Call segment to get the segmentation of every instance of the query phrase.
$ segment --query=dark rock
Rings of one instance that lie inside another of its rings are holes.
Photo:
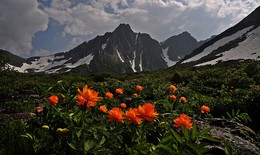
[[[176,74],[175,72],[171,80],[174,84],[179,84],[183,82],[183,81],[180,75],[176,72]]]
[[[197,120],[195,121],[197,125],[200,130],[207,128],[212,128],[210,131],[210,135],[215,138],[222,140],[222,141],[219,145],[217,144],[210,145],[208,146],[213,154],[222,154],[225,149],[224,145],[223,140],[229,142],[237,153],[241,153],[245,155],[259,155],[260,153],[260,147],[259,142],[260,140],[259,135],[256,134],[253,130],[246,126],[242,124],[224,119],[216,118],[206,118],[202,120]]]

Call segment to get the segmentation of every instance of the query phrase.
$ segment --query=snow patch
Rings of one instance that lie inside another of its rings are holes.
[[[116,50],[117,54],[121,61],[124,62],[124,61],[121,56],[117,49]]]
[[[63,59],[64,57],[64,55],[60,56],[55,56],[54,60],[55,59]]]
[[[242,42],[239,43],[238,46],[222,53],[221,53],[216,56],[222,56],[218,58],[207,62],[196,65],[194,66],[212,65],[216,64],[220,61],[236,60],[243,59],[243,60],[248,59],[260,60],[260,26],[255,29],[247,34],[247,39],[246,39]]]
[[[223,46],[231,41],[236,39],[240,37],[251,29],[254,26],[250,26],[250,27],[245,28],[235,33],[230,36],[225,37],[217,41],[212,45],[211,45],[206,48],[200,53],[182,62],[183,63],[191,62],[192,61],[196,61],[209,54],[213,51]]]
[[[89,55],[77,61],[76,63],[72,64],[71,63],[65,64],[65,67],[70,68],[75,68],[81,65],[85,64],[89,65],[92,60],[93,60],[94,56],[93,54],[89,54]]]
[[[162,57],[166,62],[168,67],[170,67],[176,64],[178,61],[173,61],[169,59],[168,53],[169,47],[166,48],[161,50],[163,51],[162,55],[163,53]]]
[[[140,55],[140,61],[139,66],[140,68],[140,72],[143,71],[142,64],[142,59],[143,51]]]
[[[106,49],[107,43],[109,40],[109,37],[106,42],[106,43],[103,43],[101,47],[104,51],[105,47]]]
[[[56,57],[53,55],[50,56],[43,56],[31,62],[31,64],[23,63],[21,67],[16,67],[12,66],[13,69],[19,72],[26,73],[28,72],[26,70],[32,69],[36,72],[42,72],[50,69],[54,67],[61,66],[70,59],[58,61],[55,61],[55,59],[60,59],[65,57],[63,56],[58,56]]]
[[[134,72],[138,72],[135,70],[135,63],[136,55],[136,51],[134,51],[134,56],[133,60],[130,60],[130,63],[132,68]]]
[[[104,50],[106,47],[107,43],[104,43],[104,45],[103,43],[101,48]]]
[[[17,67],[10,64],[7,64],[8,67],[16,71],[23,73],[28,73],[28,72],[20,67]]]

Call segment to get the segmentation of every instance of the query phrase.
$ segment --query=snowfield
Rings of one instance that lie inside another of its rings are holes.
[[[238,60],[242,59],[244,60],[249,59],[260,60],[260,26],[245,35],[248,37],[242,42],[240,42],[238,46],[229,50],[224,52],[217,55],[215,56],[222,56],[218,58],[207,62],[195,65],[195,66],[212,65],[213,65],[219,62],[219,61]]]
[[[237,32],[230,36],[225,37],[217,41],[212,45],[211,45],[203,50],[202,52],[182,62],[182,63],[186,63],[199,60],[200,59],[203,57],[208,55],[213,51],[223,46],[231,41],[232,41],[240,37],[244,34],[248,32],[249,30],[253,28],[253,26],[251,26],[246,28],[245,28]]]

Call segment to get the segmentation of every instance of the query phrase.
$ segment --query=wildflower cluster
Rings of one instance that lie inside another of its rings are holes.
[[[77,92],[74,96],[70,94],[63,95],[51,95],[48,99],[49,104],[46,106],[47,110],[44,115],[40,114],[45,110],[41,107],[36,109],[37,116],[42,117],[48,116],[47,118],[43,118],[42,129],[46,133],[56,133],[60,136],[64,136],[72,134],[72,141],[68,142],[70,147],[74,148],[74,145],[81,145],[81,141],[85,141],[85,136],[93,136],[92,134],[97,134],[92,132],[104,133],[103,137],[108,134],[107,132],[115,132],[129,134],[134,137],[131,138],[132,145],[136,143],[136,136],[142,135],[142,139],[146,139],[148,129],[151,132],[154,127],[164,131],[164,128],[172,130],[176,128],[182,128],[184,127],[190,130],[194,127],[193,122],[189,116],[191,114],[186,111],[179,111],[190,104],[185,97],[180,94],[179,91],[175,85],[169,85],[168,90],[169,94],[164,95],[169,95],[167,104],[162,105],[166,107],[170,103],[171,108],[170,112],[174,114],[173,118],[165,117],[165,114],[161,114],[160,107],[161,101],[153,103],[150,101],[146,101],[142,97],[146,95],[143,91],[147,91],[140,85],[136,85],[133,90],[125,90],[117,86],[112,89],[104,89],[108,84],[101,83],[99,86],[92,86],[85,85],[82,90],[78,88]],[[202,114],[206,114],[210,112],[210,107],[203,105],[200,110]],[[68,98],[72,98],[70,103],[65,102]],[[174,111],[180,112],[179,116],[176,115]],[[106,128],[101,131],[96,131],[100,128]],[[169,125],[169,121],[172,120],[173,125]],[[85,148],[82,148],[83,152],[86,151]],[[93,89],[96,87],[99,92]],[[94,137],[98,138],[98,134],[94,136]],[[118,126],[118,128],[114,128],[113,126]],[[90,131],[93,127],[94,131]]]

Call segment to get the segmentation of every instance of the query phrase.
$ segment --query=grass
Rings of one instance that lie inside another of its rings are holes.
[[[230,62],[220,64],[213,66],[194,67],[186,65],[180,65],[169,68],[165,70],[160,70],[152,72],[130,73],[123,74],[101,73],[93,74],[88,76],[67,74],[53,75],[22,74],[11,71],[1,71],[0,78],[0,109],[1,113],[31,112],[37,114],[30,120],[16,120],[8,122],[1,122],[1,131],[0,136],[3,137],[0,144],[0,151],[4,154],[16,154],[18,149],[29,153],[42,154],[42,153],[55,154],[59,152],[74,154],[113,154],[121,152],[125,154],[158,154],[162,152],[177,154],[181,153],[198,154],[209,151],[203,147],[206,143],[199,145],[196,141],[201,138],[216,141],[205,132],[197,131],[193,125],[192,131],[185,128],[177,129],[173,127],[173,120],[179,117],[179,114],[186,114],[192,117],[225,117],[232,120],[236,120],[246,125],[259,132],[260,116],[258,113],[260,109],[260,62],[254,61],[246,61],[238,63]],[[97,109],[102,105],[106,105],[109,111],[114,107],[120,107],[120,103],[126,103],[127,109],[122,109],[124,114],[131,108],[138,108],[146,103],[152,103],[155,107],[155,111],[159,114],[159,118],[154,118],[152,122],[143,119],[140,125],[130,123],[109,122],[107,113],[102,113]],[[90,108],[77,106],[77,88],[81,89],[86,85],[100,94],[98,95],[104,98],[95,106]],[[59,100],[57,105],[49,105],[48,97],[52,95],[58,96]],[[210,106],[210,113],[205,115],[200,112],[200,106],[205,105]],[[114,99],[109,99],[105,96],[106,92],[110,92],[114,94]],[[135,85],[141,85],[144,89],[140,92],[135,90]],[[124,93],[120,95],[115,93],[116,88],[121,88]],[[176,92],[169,89],[169,85],[174,85],[178,88]],[[186,103],[180,103],[179,98],[184,96],[187,100]],[[43,108],[41,113],[35,113],[37,107]],[[17,144],[17,149],[11,149],[12,143]],[[177,100],[171,100],[169,95],[175,95]],[[43,129],[42,125],[48,125],[50,129]],[[138,97],[133,96],[134,93],[138,93]]]

